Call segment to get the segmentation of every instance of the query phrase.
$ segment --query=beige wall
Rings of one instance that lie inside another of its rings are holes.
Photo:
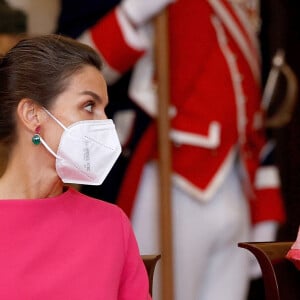
[[[7,0],[8,3],[14,7],[20,8],[26,12],[28,16],[28,32],[34,34],[41,34],[53,32],[57,18],[58,13],[59,9],[59,0]]]

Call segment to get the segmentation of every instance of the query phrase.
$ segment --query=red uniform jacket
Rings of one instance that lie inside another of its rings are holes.
[[[243,167],[245,180],[247,186],[253,221],[274,220],[282,221],[284,217],[277,170],[274,166],[261,166],[261,156],[265,147],[262,113],[260,109],[261,92],[260,81],[260,60],[255,30],[245,7],[232,1],[220,0],[178,0],[169,7],[170,63],[171,127],[173,181],[201,201],[208,201],[223,181],[238,152]],[[133,75],[133,82],[129,91],[133,99],[153,117],[153,124],[144,135],[136,151],[124,182],[124,188],[121,192],[119,204],[129,213],[132,206],[135,191],[143,164],[152,157],[155,150],[156,135],[155,128],[155,113],[156,102],[151,47],[151,28],[146,26],[138,30],[131,27],[117,7],[81,38],[96,47],[106,63],[104,74],[108,69],[107,78],[113,79],[135,65],[136,69]]]

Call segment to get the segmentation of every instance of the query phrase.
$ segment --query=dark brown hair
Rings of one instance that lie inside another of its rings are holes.
[[[0,142],[6,143],[10,143],[15,133],[15,115],[17,106],[20,100],[24,98],[29,98],[47,109],[56,97],[65,90],[69,82],[70,76],[81,70],[84,66],[89,65],[93,66],[101,71],[101,61],[98,55],[93,49],[70,38],[65,37],[58,35],[52,34],[23,39],[4,56],[0,58]]]

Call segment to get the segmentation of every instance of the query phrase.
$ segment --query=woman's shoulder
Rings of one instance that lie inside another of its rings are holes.
[[[89,218],[94,217],[100,220],[106,219],[112,222],[118,220],[121,222],[127,222],[127,217],[121,208],[114,204],[101,200],[85,195],[78,191],[72,188],[68,188],[67,195],[70,199],[71,206],[75,209],[77,213],[84,216],[88,216]]]

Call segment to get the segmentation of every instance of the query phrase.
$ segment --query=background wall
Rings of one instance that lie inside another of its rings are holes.
[[[18,8],[22,10],[27,14],[28,22],[28,34],[41,34],[50,33],[55,30],[56,23],[59,10],[59,0],[6,0],[8,4],[13,7]],[[4,170],[6,159],[6,155],[4,147],[0,147],[0,176]]]
[[[56,21],[59,8],[59,0],[7,0],[7,3],[14,7],[22,9],[28,16],[28,33],[33,34],[38,34],[49,33],[54,31]]]

